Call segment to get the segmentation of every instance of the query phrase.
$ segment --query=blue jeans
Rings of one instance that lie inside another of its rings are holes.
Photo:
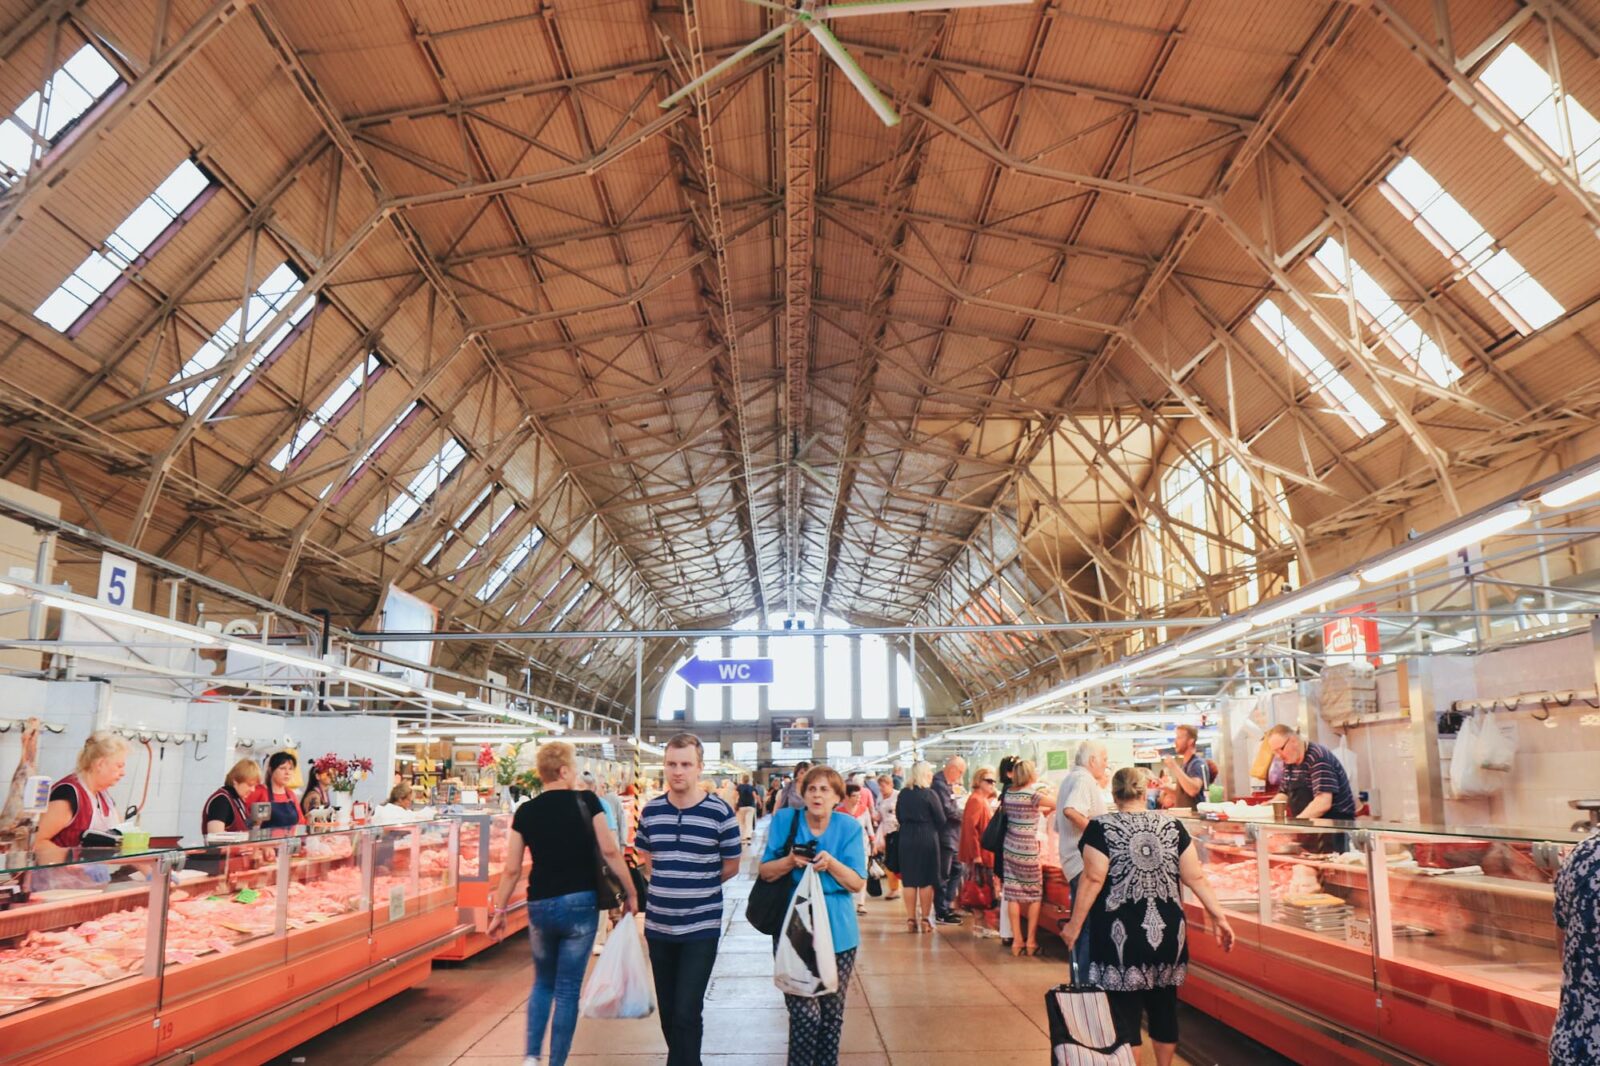
[[[552,898],[529,900],[527,906],[534,970],[534,983],[528,1006],[526,1049],[527,1056],[541,1056],[546,1028],[550,1028],[549,1066],[563,1066],[569,1053],[578,1018],[580,992],[598,927],[599,916],[595,891],[587,891]]]
[[[1075,982],[1087,982],[1087,978],[1090,961],[1090,928],[1086,919],[1072,953],[1076,966]],[[1068,880],[1071,908],[1071,913],[1075,918],[1079,903],[1079,887],[1082,877],[1082,873]],[[1073,972],[1069,969],[1069,975]]]

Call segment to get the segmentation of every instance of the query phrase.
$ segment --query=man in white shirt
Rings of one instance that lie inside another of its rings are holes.
[[[1084,870],[1079,844],[1091,818],[1107,813],[1105,791],[1110,782],[1108,750],[1100,741],[1086,740],[1079,745],[1074,758],[1074,767],[1064,780],[1058,794],[1058,807],[1054,816],[1059,842],[1062,875],[1068,880],[1073,909],[1077,908],[1079,883]],[[1075,952],[1080,973],[1087,974],[1089,936],[1080,936]]]

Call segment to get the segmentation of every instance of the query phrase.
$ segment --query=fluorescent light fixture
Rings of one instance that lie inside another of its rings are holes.
[[[1405,573],[1425,563],[1450,555],[1463,548],[1526,523],[1531,518],[1531,512],[1527,506],[1516,505],[1483,517],[1462,527],[1429,539],[1396,555],[1361,570],[1360,579],[1367,583],[1377,583]]]
[[[23,594],[21,590],[15,586],[8,583],[0,582],[0,595],[10,596]]]
[[[1092,724],[1099,720],[1095,715],[1089,714],[1071,713],[1073,714],[1049,714],[1025,715],[1014,717],[1008,716],[1008,721],[1014,725],[1036,725],[1040,726],[1063,725],[1085,725]]]
[[[41,603],[90,617],[154,631],[200,645],[214,645],[220,643],[220,637],[206,630],[180,623],[163,620],[155,616],[106,606],[91,602],[48,593],[41,593],[36,596]]]
[[[416,692],[415,688],[406,682],[377,673],[351,668],[340,668],[337,672],[338,677],[347,681],[403,695],[410,695]]]
[[[1539,498],[1540,503],[1549,507],[1563,507],[1600,493],[1600,468],[1586,474],[1575,477],[1544,491]]]
[[[1133,661],[1117,671],[1121,675],[1136,675],[1166,665],[1176,660],[1181,655],[1177,647],[1164,647],[1148,656]]]
[[[1256,627],[1266,626],[1305,612],[1320,608],[1328,603],[1353,593],[1361,587],[1361,579],[1352,575],[1338,580],[1269,601],[1265,608],[1252,615],[1249,621]]]
[[[1131,724],[1161,724],[1165,723],[1184,724],[1197,724],[1202,716],[1200,712],[1182,711],[1173,712],[1122,712],[1106,714],[1101,720],[1108,724],[1126,725]]]
[[[1247,633],[1253,628],[1252,622],[1245,620],[1239,620],[1208,630],[1178,643],[1174,649],[1178,655],[1188,655],[1210,647],[1230,642]]]

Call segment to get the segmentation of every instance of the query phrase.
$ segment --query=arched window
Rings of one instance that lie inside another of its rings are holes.
[[[813,616],[804,614],[774,621],[770,628],[786,628],[793,635],[709,637],[696,641],[691,654],[706,659],[772,658],[775,678],[771,686],[703,684],[692,689],[676,672],[690,656],[678,660],[664,683],[658,701],[658,721],[753,722],[771,715],[810,719],[810,724],[866,720],[886,722],[925,716],[923,694],[914,683],[909,663],[897,644],[879,635],[816,635]],[[735,632],[759,629],[759,618],[751,615],[729,627]],[[850,628],[845,620],[825,614],[822,629]]]

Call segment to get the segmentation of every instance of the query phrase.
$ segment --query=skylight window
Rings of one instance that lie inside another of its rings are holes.
[[[1343,296],[1345,289],[1347,267],[1353,298],[1362,316],[1400,360],[1413,370],[1421,372],[1440,386],[1448,387],[1461,377],[1461,371],[1400,305],[1390,298],[1384,288],[1353,259],[1348,260],[1338,241],[1327,239],[1314,255],[1313,265],[1321,276]]]
[[[332,503],[337,504],[363,474],[371,461],[385,450],[401,431],[408,427],[413,420],[420,416],[423,408],[419,401],[413,401],[368,448],[334,496]],[[326,496],[331,485],[322,490],[321,496]]]
[[[1393,204],[1484,294],[1519,332],[1527,335],[1563,314],[1565,308],[1529,274],[1509,252],[1499,247],[1494,238],[1413,158],[1409,156],[1392,169],[1380,187]]]
[[[86,44],[53,73],[43,94],[34,92],[0,123],[0,184],[11,186],[51,149],[76,121],[123,83],[117,73],[92,45]]]
[[[171,385],[202,374],[221,364],[238,345],[253,343],[278,310],[292,300],[304,285],[304,279],[293,266],[286,262],[274,269],[250,296],[244,307],[246,327],[242,339],[237,331],[239,314],[231,314],[215,332],[171,379]],[[225,403],[312,308],[314,301],[305,301],[273,335],[258,346],[255,353],[224,387],[222,396]],[[217,378],[209,377],[191,383],[168,395],[168,402],[191,415],[200,410],[215,386]]]
[[[433,457],[429,459],[401,493],[378,518],[371,529],[374,534],[383,536],[405,525],[427,503],[467,456],[466,449],[452,436]]]
[[[1518,120],[1518,124],[1532,134],[1562,160],[1576,163],[1576,170],[1583,184],[1600,192],[1600,121],[1568,94],[1560,99],[1566,110],[1566,124],[1571,136],[1570,155],[1562,127],[1556,88],[1547,70],[1516,44],[1509,44],[1483,70],[1478,79],[1480,84],[1490,90]]]
[[[592,587],[591,583],[585,582],[572,596],[552,620],[549,626],[550,631],[557,630],[567,617],[589,592]]]
[[[1350,424],[1352,429],[1362,436],[1375,432],[1384,425],[1384,421],[1370,405],[1272,300],[1262,301],[1253,314],[1252,320],[1257,328],[1307,380],[1313,390]]]
[[[319,406],[298,428],[290,439],[268,462],[273,468],[282,471],[287,469],[301,458],[345,412],[363,386],[377,376],[384,365],[375,353],[369,353],[340,384],[335,387]]]
[[[516,511],[518,507],[513,503],[509,503],[501,512],[484,535],[476,541],[474,547],[462,560],[461,567],[469,566],[486,544],[492,541]],[[538,536],[542,539],[543,535],[541,531]]]
[[[480,508],[497,486],[492,482],[485,485],[469,505],[462,511],[460,516],[436,543],[424,560],[424,565],[433,566],[446,546],[459,536],[463,527],[471,522]],[[454,573],[449,580],[454,580]]]
[[[523,564],[544,539],[544,531],[536,525],[496,566],[484,583],[477,591],[476,596],[480,601],[488,602],[494,598],[509,579]],[[496,529],[504,521],[505,515],[496,524]],[[514,509],[509,508],[507,515]]]
[[[524,616],[521,621],[521,625],[527,625],[542,605],[559,589],[563,586],[567,578],[573,571],[574,566],[569,562],[561,575],[534,604]]]
[[[140,266],[167,241],[197,205],[205,202],[200,198],[217,187],[210,177],[195,164],[185,159],[106,239],[103,246],[94,250],[34,312],[35,317],[68,336],[75,336],[86,325],[92,311],[107,302],[102,299],[134,267]]]

